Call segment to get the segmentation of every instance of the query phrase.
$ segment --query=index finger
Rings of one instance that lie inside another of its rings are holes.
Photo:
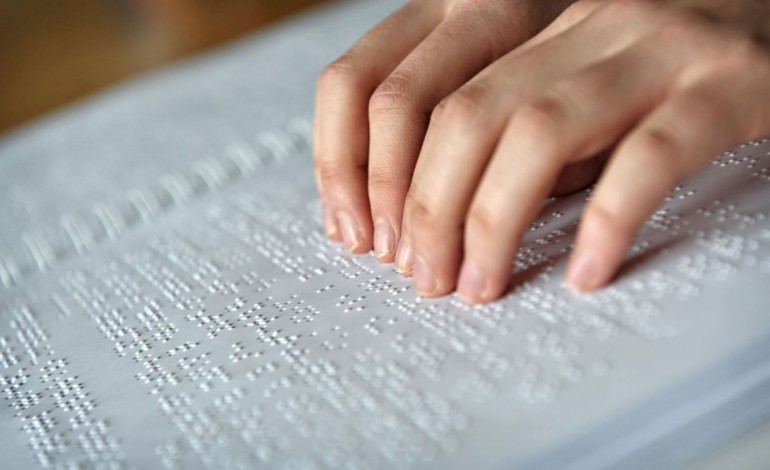
[[[372,245],[372,227],[367,188],[367,171],[369,136],[368,115],[368,101],[374,90],[418,43],[431,32],[440,19],[440,13],[427,2],[412,2],[402,8],[374,28],[348,51],[324,70],[318,79],[316,103],[314,157],[319,190],[326,209],[327,232],[332,233],[337,228],[347,248],[353,253],[362,253],[370,250]]]

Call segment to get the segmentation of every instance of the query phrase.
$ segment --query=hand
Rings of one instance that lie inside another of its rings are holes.
[[[378,260],[392,263],[399,238],[405,199],[428,124],[429,116],[436,105],[490,63],[530,38],[557,16],[571,0],[414,0],[373,29],[339,59],[325,69],[319,78],[314,129],[314,157],[317,183],[324,206],[325,231],[332,240],[343,241],[352,253],[365,253],[374,247]]]
[[[763,0],[656,1],[633,0],[578,1],[553,23],[524,45],[503,56],[434,107],[413,175],[411,171],[411,154],[418,145],[424,123],[393,115],[371,130],[382,143],[390,131],[406,142],[407,147],[373,148],[372,158],[402,170],[389,176],[412,182],[407,196],[397,260],[401,270],[413,270],[416,289],[422,295],[438,297],[457,288],[462,298],[471,303],[489,302],[505,292],[520,240],[565,168],[594,159],[602,151],[614,149],[582,217],[566,280],[575,291],[591,291],[608,283],[619,266],[636,231],[679,180],[706,165],[715,156],[740,143],[770,134],[770,54],[767,47],[770,29],[770,2]],[[376,184],[369,187],[371,200],[397,204],[390,187]],[[432,72],[446,75],[452,64],[430,57]],[[381,172],[370,175],[378,184]],[[407,164],[398,163],[407,154]]]

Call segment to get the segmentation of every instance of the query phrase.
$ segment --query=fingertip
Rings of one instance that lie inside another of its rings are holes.
[[[328,239],[334,242],[341,242],[342,240],[340,233],[339,228],[336,217],[332,209],[325,205],[323,208],[324,228],[324,231]]]
[[[406,238],[402,236],[398,244],[395,259],[395,268],[398,273],[406,277],[411,276],[414,264],[414,255],[412,250],[410,241]]]
[[[568,287],[572,292],[579,295],[595,291],[606,283],[605,278],[607,277],[596,255],[591,249],[582,249],[575,252],[570,260],[567,271],[565,280]]]
[[[613,225],[607,215],[606,211],[597,208],[596,200],[592,205],[588,208],[579,227],[576,242],[568,264],[565,281],[569,289],[574,292],[580,294],[596,291],[610,283],[624,257],[630,238],[624,231],[610,229]]]
[[[395,232],[391,224],[384,218],[379,217],[375,222],[374,227],[374,249],[375,255],[380,263],[391,263],[394,261],[397,242]]]
[[[457,284],[457,293],[461,300],[467,304],[472,305],[482,305],[490,303],[500,298],[503,294],[507,285],[507,277],[501,281],[498,276],[491,274],[488,269],[482,268],[480,264],[472,259],[466,258],[463,262],[460,272]]]
[[[339,229],[338,230],[344,244],[350,253],[355,254],[364,254],[371,250],[371,242],[369,242],[362,224],[346,212],[338,212],[336,215]]]
[[[481,270],[476,263],[466,258],[463,262],[460,272],[457,291],[459,296],[465,303],[473,305],[474,304],[483,303],[488,289],[486,276]]]
[[[415,289],[420,296],[425,297],[435,297],[439,295],[439,284],[437,278],[428,264],[420,257],[416,257],[414,264],[413,275],[413,280]]]

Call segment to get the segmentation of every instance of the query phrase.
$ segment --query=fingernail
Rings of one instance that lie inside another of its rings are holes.
[[[414,263],[414,286],[419,295],[429,297],[435,296],[437,291],[437,281],[435,276],[424,261],[418,257],[417,257]]]
[[[408,277],[412,272],[414,260],[413,253],[409,242],[406,238],[402,237],[399,243],[396,255],[395,266],[396,270],[401,274]]]
[[[375,253],[378,258],[382,258],[391,254],[395,246],[395,234],[390,224],[384,218],[378,218],[375,224],[375,230],[374,245]]]
[[[361,236],[360,231],[352,218],[346,212],[339,212],[337,215],[337,220],[339,224],[343,241],[347,249],[352,252],[361,244]]]
[[[328,207],[324,206],[323,212],[324,216],[324,227],[327,237],[332,238],[338,235],[337,221],[332,210]]]
[[[471,260],[466,259],[463,264],[458,282],[458,293],[465,302],[474,303],[483,301],[486,293],[486,282],[484,273],[478,267],[476,263]]]
[[[573,255],[568,267],[566,279],[568,287],[576,293],[584,293],[594,289],[598,283],[598,270],[593,255],[584,251],[579,251]]]

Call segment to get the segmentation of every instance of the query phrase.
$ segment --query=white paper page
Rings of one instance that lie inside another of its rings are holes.
[[[4,467],[86,465],[185,468],[492,468],[538,457],[657,397],[770,334],[768,279],[770,271],[770,144],[749,144],[719,159],[709,170],[682,184],[644,229],[618,282],[597,295],[573,296],[560,281],[585,193],[551,203],[526,237],[513,290],[501,302],[471,310],[453,297],[431,301],[419,300],[404,279],[369,256],[352,257],[324,240],[310,163],[309,130],[314,78],[320,68],[395,6],[397,2],[359,2],[313,16],[258,38],[131,84],[7,138],[0,145],[0,301],[0,386],[6,399],[0,415]]]

